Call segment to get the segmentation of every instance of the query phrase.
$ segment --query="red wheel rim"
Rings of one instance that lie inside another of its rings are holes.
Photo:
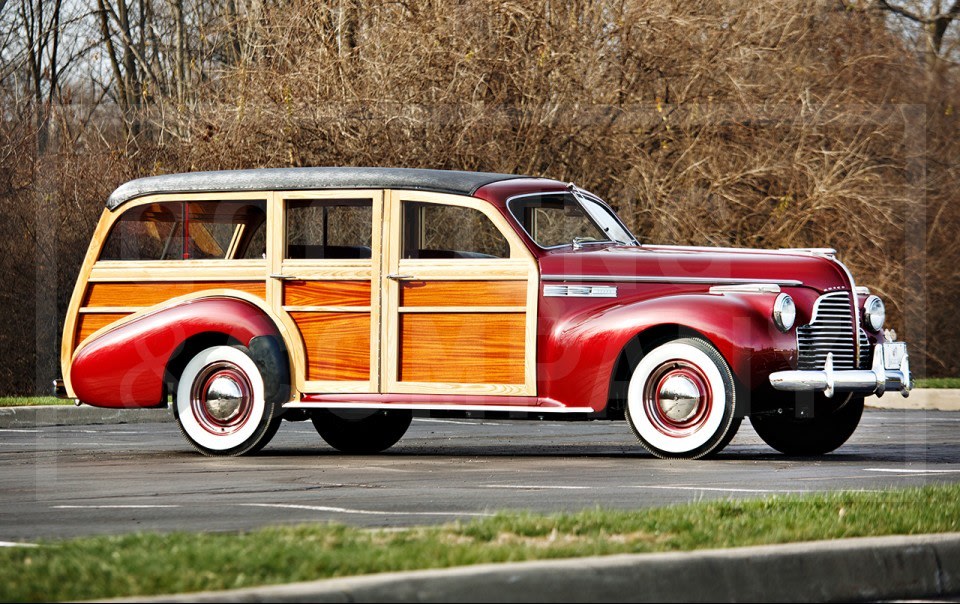
[[[665,362],[655,369],[648,378],[644,386],[643,397],[644,410],[649,421],[658,431],[665,435],[676,438],[688,436],[698,431],[705,423],[710,414],[713,403],[713,397],[708,378],[699,367],[685,360],[676,359]]]
[[[234,433],[242,427],[250,417],[253,407],[253,388],[246,374],[240,367],[227,361],[219,361],[204,368],[197,376],[191,388],[191,410],[199,425],[205,430],[215,435],[226,435]]]

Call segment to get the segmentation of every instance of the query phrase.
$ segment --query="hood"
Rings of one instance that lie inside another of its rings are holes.
[[[563,248],[549,251],[540,258],[541,277],[545,280],[564,279],[574,281],[579,277],[595,281],[651,281],[701,283],[713,285],[735,283],[775,283],[785,286],[806,286],[821,292],[831,289],[851,289],[853,285],[844,266],[821,251],[787,250],[780,251],[733,248],[712,248],[665,246],[612,246],[586,246],[578,250]]]

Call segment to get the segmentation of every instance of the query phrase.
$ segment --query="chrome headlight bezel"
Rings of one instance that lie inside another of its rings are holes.
[[[863,307],[863,324],[864,328],[873,332],[881,332],[885,319],[885,306],[882,300],[876,295],[871,295],[866,298]]]
[[[784,293],[780,293],[775,300],[773,307],[773,320],[778,329],[786,334],[794,325],[796,318],[796,305],[792,297],[788,294]]]

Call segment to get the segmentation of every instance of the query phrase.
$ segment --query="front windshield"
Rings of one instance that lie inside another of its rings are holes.
[[[616,217],[602,204],[585,196],[565,192],[530,195],[512,199],[508,205],[511,213],[538,245],[545,248],[567,245],[612,242],[627,244],[635,242],[632,235],[624,228]]]

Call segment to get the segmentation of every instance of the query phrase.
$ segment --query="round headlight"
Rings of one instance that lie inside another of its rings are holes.
[[[885,308],[884,304],[880,298],[874,295],[869,295],[865,301],[864,306],[864,314],[863,321],[866,328],[876,332],[880,331],[883,326],[885,318]]]
[[[783,332],[787,332],[793,327],[796,316],[796,307],[791,295],[782,292],[776,299],[773,308],[773,320],[777,327]]]

